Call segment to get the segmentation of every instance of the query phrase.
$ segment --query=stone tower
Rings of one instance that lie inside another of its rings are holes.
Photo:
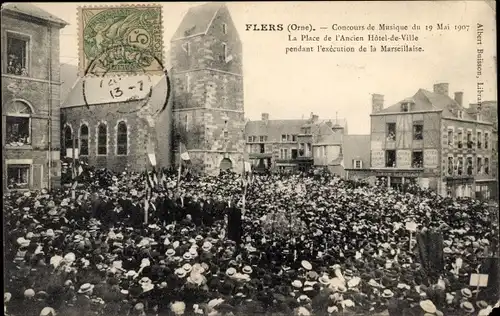
[[[244,111],[242,61],[242,45],[227,7],[221,3],[210,3],[190,8],[171,40],[171,55],[172,69],[170,74],[173,90],[173,133],[174,166],[179,164],[179,141],[186,145],[194,170],[210,174],[218,174],[220,169],[231,169],[236,172],[241,172],[243,168],[244,132]]]

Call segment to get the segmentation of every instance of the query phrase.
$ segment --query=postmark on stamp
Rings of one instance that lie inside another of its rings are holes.
[[[120,6],[92,7],[78,7],[79,39],[79,70],[82,77],[90,74],[100,76],[104,74],[109,76],[123,74],[131,75],[136,74],[163,74],[163,44],[162,5],[118,5]],[[92,66],[90,72],[88,66]]]

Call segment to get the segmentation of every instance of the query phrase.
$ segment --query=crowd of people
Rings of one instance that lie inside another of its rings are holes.
[[[184,176],[179,183],[175,172],[161,173],[150,177],[130,172],[115,174],[102,170],[89,173],[83,183],[75,187],[36,192],[11,192],[4,195],[5,259],[4,314],[14,316],[27,315],[107,315],[370,315],[488,315],[497,303],[498,288],[469,286],[470,274],[484,271],[489,257],[493,257],[498,244],[498,224],[492,220],[488,204],[468,198],[454,200],[416,189],[403,192],[342,179],[326,173],[283,175],[276,174],[254,175],[247,181],[232,172],[216,176]],[[416,243],[405,227],[408,221],[416,222],[418,232],[427,229],[437,231],[443,236],[444,268],[440,273],[428,272],[420,262]],[[240,211],[241,221],[231,220]]]

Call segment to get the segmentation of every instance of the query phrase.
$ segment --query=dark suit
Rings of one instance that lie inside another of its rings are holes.
[[[206,202],[203,206],[202,217],[202,221],[205,226],[207,226],[211,227],[214,223],[215,219],[214,218],[214,204],[210,202]]]
[[[232,207],[228,209],[228,237],[229,239],[235,241],[238,245],[241,241],[242,233],[242,218],[241,209],[234,207]]]

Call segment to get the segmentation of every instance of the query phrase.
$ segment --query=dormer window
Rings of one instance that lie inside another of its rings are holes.
[[[227,24],[223,23],[222,26],[222,30],[223,34],[227,34]]]
[[[409,103],[403,103],[401,106],[401,111],[404,112],[408,112],[409,110]]]
[[[463,117],[463,111],[462,110],[458,110],[457,114],[458,118],[462,119]]]

